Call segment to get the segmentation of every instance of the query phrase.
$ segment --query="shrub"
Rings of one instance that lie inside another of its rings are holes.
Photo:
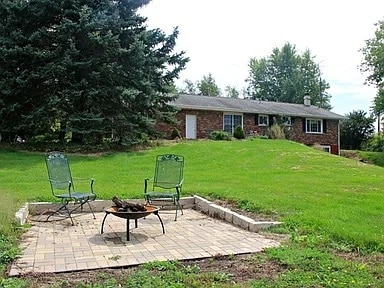
[[[180,140],[181,136],[181,135],[179,131],[176,127],[174,127],[171,133],[171,139],[175,139],[179,138]]]
[[[224,131],[212,131],[210,134],[210,139],[215,140],[230,140],[230,136],[229,136],[228,132]]]
[[[375,152],[384,152],[384,135],[382,134],[377,134],[379,135],[375,135],[371,138],[366,141],[362,146],[362,150],[370,151]]]
[[[277,124],[273,124],[269,129],[268,127],[268,138],[273,139],[286,139],[285,134],[281,126]]]
[[[236,126],[234,131],[233,136],[237,139],[243,139],[245,138],[245,134],[244,131],[240,125]]]

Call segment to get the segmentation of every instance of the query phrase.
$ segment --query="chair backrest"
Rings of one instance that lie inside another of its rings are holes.
[[[48,174],[49,180],[51,185],[52,193],[55,194],[54,192],[56,189],[61,190],[65,190],[69,191],[70,188],[74,189],[73,184],[73,180],[71,174],[68,158],[61,152],[55,152],[50,153],[46,155],[46,163]]]
[[[184,157],[179,155],[169,154],[164,155],[158,155],[156,158],[155,174],[154,176],[153,187],[159,187],[167,189],[171,188],[175,188],[177,186],[182,184],[183,176],[184,161]]]

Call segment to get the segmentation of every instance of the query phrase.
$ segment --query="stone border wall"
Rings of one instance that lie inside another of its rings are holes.
[[[196,195],[189,197],[184,197],[180,199],[180,203],[183,209],[195,209],[211,217],[225,221],[246,230],[253,232],[257,232],[261,230],[272,226],[281,224],[281,222],[273,221],[256,221],[246,216],[237,213],[227,208],[218,205],[202,197]],[[58,203],[40,202],[38,203],[28,203],[17,211],[15,217],[21,225],[25,224],[29,215],[36,215],[44,213],[46,211],[58,209],[61,205]],[[95,212],[102,212],[105,207],[109,207],[113,204],[111,200],[96,200],[91,202],[92,208]],[[169,210],[174,209],[174,205],[169,205],[169,202],[156,202],[156,206],[160,207],[164,210]],[[127,201],[130,202],[143,203],[143,200],[132,199]],[[83,212],[90,212],[89,206],[84,204]]]

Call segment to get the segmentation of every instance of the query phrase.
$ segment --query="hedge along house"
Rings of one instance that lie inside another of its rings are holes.
[[[288,138],[293,141],[299,142],[311,146],[316,145],[328,152],[334,154],[339,155],[340,140],[340,121],[345,117],[310,104],[310,96],[305,96],[304,104],[296,104],[245,99],[238,99],[223,97],[201,96],[184,94],[180,94],[177,99],[169,104],[180,110],[176,116],[179,124],[176,127],[179,131],[182,137],[189,139],[195,139],[208,138],[211,131],[226,131],[232,134],[236,126],[240,125],[243,129],[246,135],[267,135],[269,126],[270,127],[275,123],[281,124],[288,133]],[[156,125],[159,130],[165,132],[169,138],[174,127],[160,123]]]

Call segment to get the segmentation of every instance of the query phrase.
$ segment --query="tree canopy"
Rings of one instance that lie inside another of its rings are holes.
[[[191,81],[192,80],[187,79],[182,82],[186,85],[184,87],[180,88],[177,89],[179,93],[194,94],[198,94],[196,85]]]
[[[380,21],[374,25],[378,28],[376,28],[375,35],[374,37],[365,41],[365,47],[362,48],[361,51],[364,57],[360,67],[362,72],[368,73],[367,79],[367,83],[375,85],[377,87],[383,86],[384,74],[384,21]]]
[[[41,0],[23,0],[17,1],[3,0],[0,4],[0,131],[3,135],[21,134],[28,137],[51,133],[63,140],[65,135],[72,134],[72,140],[93,142],[97,142],[107,133],[122,141],[132,141],[146,135],[155,135],[153,125],[155,120],[172,121],[174,112],[170,106],[166,105],[175,96],[170,96],[174,88],[173,83],[188,61],[183,52],[174,52],[178,31],[176,27],[169,36],[159,29],[147,29],[145,23],[146,19],[138,14],[137,9],[147,4],[149,0],[114,1],[106,0],[67,0],[63,1]]]
[[[274,48],[270,56],[258,59],[251,58],[249,64],[249,77],[247,78],[248,86],[248,93],[252,99],[256,99],[292,103],[303,103],[303,98],[305,94],[311,95],[312,104],[327,109],[331,109],[330,100],[331,96],[326,91],[330,86],[325,80],[321,78],[321,73],[319,65],[314,62],[314,58],[308,49],[301,55],[297,53],[294,45],[287,43],[281,48]]]
[[[184,87],[179,88],[178,91],[180,93],[193,94],[197,95],[212,96],[220,96],[221,92],[220,88],[217,85],[214,78],[211,73],[208,73],[208,75],[204,75],[203,78],[195,83],[188,79],[184,80]]]
[[[199,91],[198,93],[199,95],[210,96],[220,96],[221,90],[220,92],[220,88],[217,85],[211,73],[207,74],[209,75],[204,75],[202,79],[203,80],[201,80],[197,82],[197,86]]]
[[[239,98],[240,93],[239,92],[236,88],[236,87],[228,85],[225,87],[226,97],[233,98]]]
[[[380,123],[381,125],[382,116],[384,113],[384,86],[380,86],[373,101],[373,105],[371,108],[373,115],[377,117],[377,131],[380,135],[381,132],[381,130]]]
[[[366,83],[376,86],[379,89],[373,101],[372,111],[374,115],[378,117],[378,133],[382,132],[381,131],[380,126],[381,116],[384,112],[384,45],[384,21],[380,21],[375,24],[376,28],[375,35],[374,37],[365,41],[365,47],[359,50],[363,53],[364,58],[363,59],[360,67],[361,71],[368,74],[366,79]]]

